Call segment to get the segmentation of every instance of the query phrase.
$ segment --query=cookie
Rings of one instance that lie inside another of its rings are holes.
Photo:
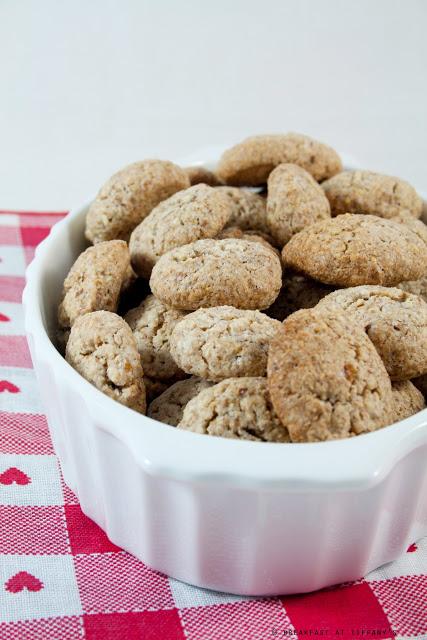
[[[285,265],[323,283],[345,287],[356,286],[366,284],[375,285],[394,286],[403,281],[418,279],[427,272],[427,251],[425,245],[416,233],[403,224],[370,215],[354,214],[345,214],[332,219],[314,223],[291,238],[282,251],[282,257]]]
[[[260,195],[246,189],[242,189],[235,187],[223,186],[216,189],[228,197],[231,207],[231,214],[228,222],[228,226],[237,227],[245,231],[257,231],[267,233],[266,214],[266,199]]]
[[[360,286],[336,291],[321,299],[316,308],[320,310],[327,310],[332,313],[336,310],[344,311],[365,330],[381,357],[392,380],[406,380],[427,373],[427,303],[419,297],[406,292],[398,288],[389,288],[378,286]]]
[[[195,310],[201,307],[209,307],[227,305],[245,309],[262,309],[270,306],[280,291],[282,269],[280,261],[273,251],[257,242],[231,239],[218,240],[206,239],[174,249],[163,255],[153,268],[150,283],[152,291],[164,304],[178,309]]]
[[[130,240],[129,247],[132,265],[135,271],[143,277],[149,278],[154,265],[163,254],[174,248],[185,245],[200,239],[215,237],[228,221],[231,211],[228,199],[219,191],[204,184],[199,184],[175,194],[155,207],[151,212],[133,231]]]
[[[410,228],[413,232],[417,234],[420,239],[427,245],[427,225],[421,220],[413,217],[407,213],[402,213],[393,218],[393,221],[399,222],[405,225]]]
[[[406,419],[425,408],[425,403],[423,394],[416,387],[411,381],[407,380],[408,381],[394,382],[392,385],[394,420],[395,422]]]
[[[189,314],[177,324],[173,330],[170,341],[171,354],[178,366],[188,373],[208,380],[217,381],[227,378],[245,376],[265,376],[269,343],[280,326],[279,322],[258,311],[236,309],[230,306],[218,306],[199,310]]]
[[[391,413],[392,399],[391,382],[383,363],[375,348],[361,327],[345,313],[335,310],[321,311],[316,308],[297,311],[285,320],[270,345],[268,360],[268,382],[273,405],[284,426],[288,428],[291,440],[295,442],[307,442],[339,439],[376,430],[390,423],[393,419]]]
[[[202,183],[213,187],[218,186],[222,184],[216,175],[211,171],[202,166],[191,166],[184,169],[190,181],[190,185],[194,185]]]
[[[145,374],[153,378],[166,380],[183,373],[172,357],[170,351],[170,338],[173,330],[177,323],[185,317],[185,313],[181,311],[167,307],[153,295],[149,295],[138,307],[129,311],[124,318],[133,332]]]
[[[417,280],[411,281],[403,282],[398,285],[398,288],[413,294],[421,297],[425,301],[427,302],[427,272],[423,277]]]
[[[78,317],[72,327],[66,349],[66,359],[73,368],[92,384],[105,394],[124,405],[141,413],[145,413],[146,399],[142,367],[134,336],[125,321],[116,314],[105,311],[95,311]]]
[[[85,236],[94,244],[103,240],[119,239],[128,240],[132,231],[150,212],[155,206],[181,189],[187,189],[190,185],[190,180],[185,170],[168,161],[156,160],[147,160],[131,164],[113,175],[101,189],[87,212]]]
[[[224,239],[231,238],[250,241],[251,242],[259,242],[271,250],[281,259],[281,255],[278,249],[274,245],[273,239],[265,232],[248,230],[244,231],[238,227],[233,227],[229,226],[224,228],[216,237],[216,239]]]
[[[282,321],[289,315],[300,309],[311,308],[315,306],[319,301],[330,293],[335,290],[334,287],[326,285],[297,273],[286,270],[283,276],[281,291],[275,301],[265,312],[268,316],[276,319]]]
[[[147,415],[151,418],[172,426],[177,426],[181,420],[185,408],[188,402],[203,390],[208,388],[214,384],[196,377],[191,377],[187,379],[177,382],[171,386],[163,393],[156,398],[148,407]]]
[[[265,377],[240,377],[230,378],[198,393],[185,407],[182,418],[178,425],[178,428],[197,433],[236,439],[248,440],[264,442],[289,442],[289,435],[287,430],[280,421],[272,406]]]
[[[285,245],[291,237],[307,226],[317,221],[330,218],[331,216],[329,203],[322,188],[306,170],[294,164],[280,164],[270,174],[268,180],[268,189],[266,217],[269,232],[279,246]]]
[[[354,171],[344,171],[322,183],[322,187],[330,203],[333,216],[345,213],[370,214],[390,219],[402,213],[408,214],[414,218],[420,218],[422,211],[422,200],[413,187],[405,181],[398,178],[364,170],[356,170]]]
[[[303,135],[294,133],[287,134],[265,135],[252,136],[224,152],[219,162],[216,172],[219,178],[227,184],[239,186],[248,185],[252,186],[261,185],[266,182],[271,171],[278,165],[284,163],[291,163],[300,166],[310,173],[318,182],[331,177],[342,171],[342,164],[338,155],[331,147]]]
[[[71,268],[64,282],[61,300],[58,310],[58,321],[61,328],[70,328],[78,317],[89,312],[101,310],[116,312],[120,293],[129,274],[130,265],[128,248],[125,242],[117,240],[100,243],[83,251],[77,259]]]

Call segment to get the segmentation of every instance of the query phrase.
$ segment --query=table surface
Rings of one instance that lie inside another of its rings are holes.
[[[101,0],[62,2],[55,0],[3,0],[0,4],[0,172],[1,208],[41,210],[69,209],[92,195],[113,171],[129,162],[151,156],[176,159],[210,143],[231,143],[249,134],[293,130],[307,133],[357,157],[363,166],[405,177],[420,189],[427,189],[427,85],[426,81],[427,41],[425,34],[427,3],[423,0],[359,0],[355,2],[303,0],[217,0],[212,3],[166,0]]]

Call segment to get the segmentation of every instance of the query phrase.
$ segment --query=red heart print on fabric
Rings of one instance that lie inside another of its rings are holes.
[[[9,322],[10,320],[10,318],[4,314],[2,313],[0,313],[0,322]]]
[[[26,485],[31,483],[31,479],[22,471],[15,467],[11,467],[0,474],[0,484],[6,485],[10,485],[13,483],[20,485]]]
[[[6,380],[0,380],[0,393],[4,392],[15,393],[19,393],[20,391],[19,387],[18,387],[12,383]]]
[[[42,582],[37,578],[31,574],[25,571],[20,571],[9,579],[5,584],[5,589],[11,593],[19,593],[25,588],[29,591],[36,592],[41,590],[44,586]]]
[[[409,553],[417,551],[418,549],[417,545],[414,543],[413,543],[408,547],[407,552],[409,552]]]

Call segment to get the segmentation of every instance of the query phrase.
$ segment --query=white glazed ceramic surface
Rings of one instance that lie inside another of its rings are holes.
[[[274,444],[222,439],[180,431],[132,411],[102,394],[69,366],[52,343],[56,328],[56,310],[64,277],[84,245],[83,232],[87,205],[72,211],[37,249],[35,258],[28,270],[24,299],[26,326],[30,349],[54,445],[66,481],[79,498],[83,511],[107,532],[109,538],[153,568],[194,585],[237,594],[264,595],[304,592],[359,578],[375,568],[398,557],[410,543],[427,534],[427,409],[404,421],[370,434],[340,441],[306,444]],[[216,160],[221,150],[213,147],[185,160],[202,161],[208,165]]]

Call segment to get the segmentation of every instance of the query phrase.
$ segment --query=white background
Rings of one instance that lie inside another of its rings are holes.
[[[0,208],[67,209],[94,193],[109,174],[126,163],[149,156],[177,159],[207,144],[237,141],[248,134],[294,130],[312,135],[356,157],[364,166],[404,177],[427,191],[427,0],[0,0]]]

